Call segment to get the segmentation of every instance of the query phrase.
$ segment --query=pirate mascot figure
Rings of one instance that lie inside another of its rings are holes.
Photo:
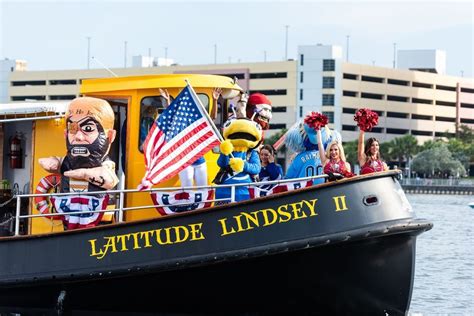
[[[115,138],[117,132],[113,129],[114,119],[114,112],[106,100],[88,97],[81,97],[73,100],[68,107],[65,118],[67,126],[65,132],[67,151],[66,157],[52,157],[39,159],[39,163],[46,171],[54,173],[61,173],[61,179],[60,192],[79,192],[79,195],[58,196],[50,199],[58,213],[64,213],[82,211],[94,211],[106,209],[108,201],[108,195],[103,193],[89,194],[84,192],[93,192],[102,191],[114,188],[119,181],[115,173],[115,163],[107,157],[111,144]],[[96,226],[101,220],[103,213],[86,213],[82,214],[64,215],[63,221],[66,229],[71,229]]]

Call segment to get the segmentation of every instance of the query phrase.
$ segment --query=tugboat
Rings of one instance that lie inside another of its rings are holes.
[[[399,172],[390,171],[332,181],[244,201],[212,206],[193,211],[164,216],[157,212],[148,192],[126,189],[137,187],[145,170],[138,127],[146,105],[159,102],[158,88],[166,88],[173,96],[186,85],[184,78],[191,81],[211,117],[220,126],[227,117],[227,99],[220,107],[211,100],[212,89],[219,86],[230,99],[242,89],[229,78],[209,75],[159,75],[153,76],[84,80],[81,89],[81,94],[107,99],[114,109],[121,138],[111,154],[120,166],[117,170],[122,188],[106,191],[112,198],[107,211],[113,215],[111,222],[96,227],[66,231],[53,217],[39,213],[32,200],[49,194],[16,194],[12,199],[16,204],[9,208],[13,230],[12,235],[0,237],[0,306],[13,313],[31,310],[86,312],[133,312],[163,314],[250,314],[261,315],[272,314],[343,315],[358,314],[405,315],[409,308],[414,278],[416,236],[433,227],[431,222],[416,217],[398,181]],[[33,139],[31,147],[31,182],[38,183],[48,175],[38,165],[37,158],[61,153],[64,143],[63,129],[55,121],[57,113],[41,112],[45,119],[29,121],[33,126],[24,137]],[[181,188],[176,177],[148,191],[175,191]],[[216,174],[217,153],[211,151],[206,156],[210,178]],[[275,186],[329,177],[323,175],[310,178],[274,181]],[[17,130],[20,125],[7,116],[2,124],[5,131]]]

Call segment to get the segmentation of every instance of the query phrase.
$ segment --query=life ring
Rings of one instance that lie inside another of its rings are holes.
[[[50,174],[40,179],[35,191],[35,194],[42,194],[54,192],[59,185],[61,181],[61,175],[57,174]],[[36,209],[42,214],[46,214],[51,213],[51,204],[49,200],[49,196],[36,196],[34,199],[36,205]],[[48,218],[53,219],[62,219],[62,216],[48,216]]]

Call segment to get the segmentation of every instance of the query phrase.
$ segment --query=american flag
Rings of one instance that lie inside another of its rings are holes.
[[[219,137],[208,118],[207,113],[203,113],[204,110],[198,98],[190,86],[188,85],[181,92],[171,104],[163,111],[150,130],[144,143],[144,151],[146,171],[141,183],[137,189],[141,190],[149,189],[153,185],[167,180],[177,174],[220,143]]]

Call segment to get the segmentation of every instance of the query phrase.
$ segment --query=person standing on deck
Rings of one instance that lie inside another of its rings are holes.
[[[283,171],[281,165],[275,163],[275,151],[271,145],[263,145],[260,151],[261,170],[258,176],[258,181],[262,182],[267,181],[280,180],[283,176]],[[260,188],[265,189],[270,189],[275,185],[265,185]]]
[[[344,175],[351,175],[351,169],[350,165],[346,160],[343,148],[340,141],[336,140],[332,141],[326,148],[324,151],[324,148],[322,139],[321,130],[317,130],[318,144],[318,148],[319,154],[323,168],[323,172],[326,174],[333,173],[338,173]]]
[[[364,146],[365,131],[361,129],[359,133],[358,144],[358,161],[361,168],[360,174],[367,174],[376,172],[387,171],[388,167],[386,163],[380,158],[379,142],[377,139],[372,137],[368,139]]]

